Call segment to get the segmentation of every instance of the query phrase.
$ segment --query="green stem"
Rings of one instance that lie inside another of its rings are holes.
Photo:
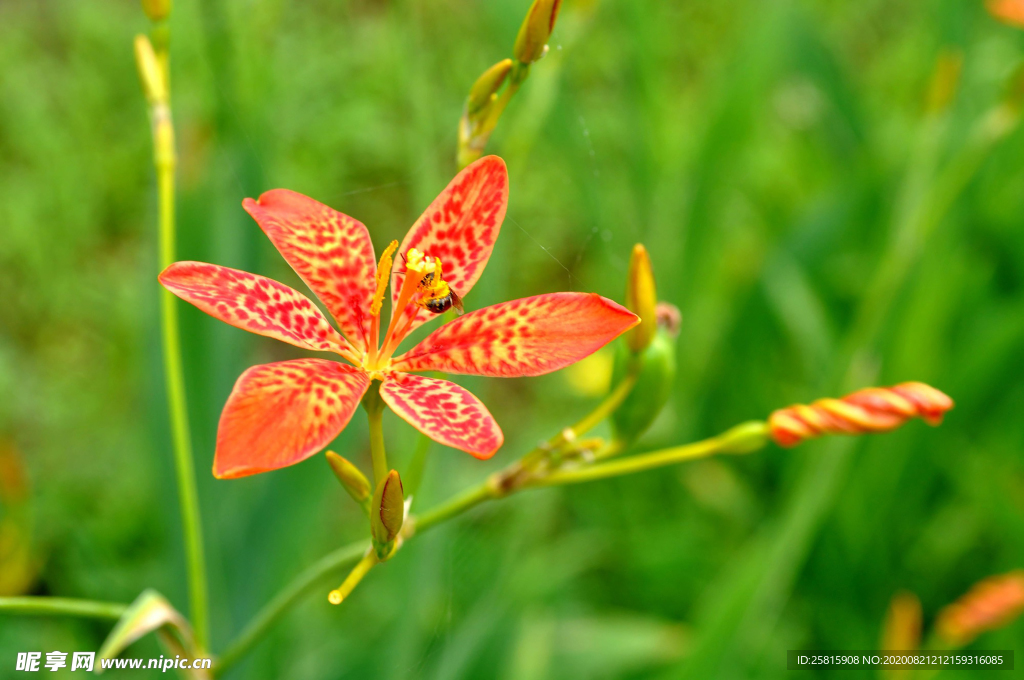
[[[616,410],[630,394],[638,379],[638,373],[634,370],[626,374],[620,382],[605,398],[599,405],[575,424],[563,430],[523,456],[519,464],[523,468],[528,469],[552,451],[557,449],[574,439],[587,433]]]
[[[410,530],[408,538],[455,517],[489,499],[500,497],[491,484],[485,482],[467,490],[419,515],[414,517],[414,521],[410,522]]]
[[[0,613],[6,613],[48,616],[53,615],[117,620],[121,617],[128,607],[124,604],[67,598],[47,597],[0,597]]]
[[[760,421],[751,421],[737,426],[716,437],[693,443],[639,455],[608,463],[567,470],[558,470],[526,483],[526,487],[552,486],[573,484],[626,475],[717,454],[749,453],[759,449],[768,443],[768,425]]]
[[[198,644],[204,649],[208,649],[208,611],[207,584],[201,522],[193,459],[181,350],[179,321],[175,296],[165,289],[161,293],[161,311],[164,365],[167,399],[183,529],[190,599],[190,617]],[[159,258],[162,270],[175,261],[175,177],[176,161],[170,100],[153,104],[151,113],[153,129],[154,155],[158,187],[159,217]]]
[[[218,659],[213,670],[215,676],[220,676],[240,660],[287,610],[305,594],[328,576],[358,562],[370,547],[368,541],[360,541],[342,547],[327,555],[305,569],[296,577],[267,604],[259,612]]]
[[[384,429],[382,423],[384,416],[384,410],[367,408],[367,418],[370,422],[370,454],[373,458],[374,466],[374,485],[379,484],[383,478],[387,476],[388,471],[387,460],[387,455],[384,451]]]

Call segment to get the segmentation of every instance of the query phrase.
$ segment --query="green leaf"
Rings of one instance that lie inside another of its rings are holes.
[[[106,639],[98,654],[100,659],[108,659],[116,657],[134,642],[150,632],[159,631],[161,641],[170,649],[193,658],[197,656],[197,650],[191,628],[187,620],[158,591],[147,589],[130,605]],[[97,674],[102,670],[97,667]]]

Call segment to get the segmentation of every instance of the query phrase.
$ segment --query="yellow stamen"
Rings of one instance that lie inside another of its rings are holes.
[[[376,290],[370,309],[371,315],[377,317],[380,313],[393,264],[393,254],[399,245],[397,240],[393,240],[387,247],[381,256],[377,269]]]

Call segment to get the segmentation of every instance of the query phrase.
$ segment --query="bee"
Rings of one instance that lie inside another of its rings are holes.
[[[441,314],[453,308],[459,316],[465,312],[461,297],[442,279],[435,285],[434,280],[435,272],[427,272],[421,280],[419,286],[422,291],[427,295],[418,303],[433,314]]]
[[[419,281],[417,289],[422,295],[416,304],[435,314],[441,314],[454,308],[459,316],[464,313],[464,306],[461,298],[442,277],[440,266],[440,261],[436,260],[435,270],[426,272]],[[409,271],[409,259],[403,254],[402,256],[406,263],[406,271]],[[417,251],[416,256],[416,262],[422,261],[422,256]]]

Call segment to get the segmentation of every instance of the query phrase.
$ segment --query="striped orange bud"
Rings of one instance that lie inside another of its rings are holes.
[[[1024,0],[989,0],[986,4],[989,13],[997,19],[1007,24],[1018,27],[1024,28]]]
[[[909,382],[887,388],[869,388],[857,391],[840,399],[821,399],[809,405],[798,404],[773,412],[768,420],[772,437],[780,446],[792,447],[807,439],[834,434],[863,434],[889,431],[898,428],[911,418],[920,417],[933,426],[941,423],[944,413],[953,407],[953,401],[941,391],[920,382]]]
[[[936,633],[951,646],[964,646],[983,632],[998,629],[1008,624],[1024,611],[1024,570],[1017,570],[1006,574],[989,577],[977,583],[960,599],[941,610],[936,621]]]

